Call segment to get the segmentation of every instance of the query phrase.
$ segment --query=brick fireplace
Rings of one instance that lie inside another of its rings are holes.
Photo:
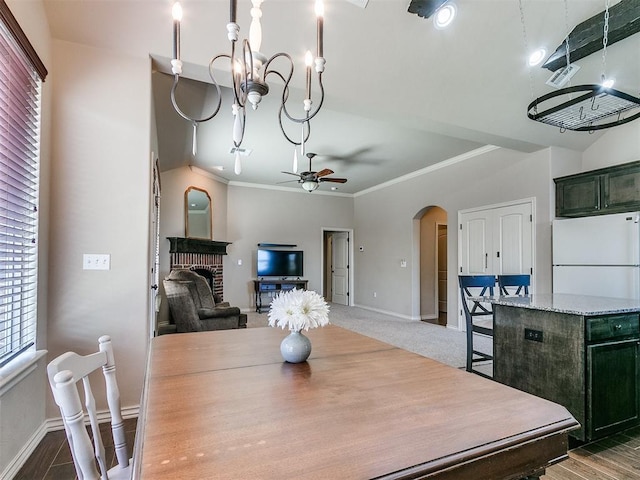
[[[212,241],[200,239],[173,237],[168,237],[170,244],[170,271],[177,269],[186,269],[193,270],[203,275],[213,285],[212,289],[214,294],[219,295],[222,299],[224,290],[223,277],[223,255],[227,255],[226,248],[231,242]]]

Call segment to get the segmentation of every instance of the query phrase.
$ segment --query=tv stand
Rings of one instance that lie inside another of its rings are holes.
[[[262,296],[266,294],[269,296],[269,299],[273,298],[278,292],[296,289],[307,289],[308,280],[299,279],[262,279],[254,280],[254,285],[256,308],[256,312],[261,313],[263,309],[268,309],[271,301],[271,300],[263,307]]]

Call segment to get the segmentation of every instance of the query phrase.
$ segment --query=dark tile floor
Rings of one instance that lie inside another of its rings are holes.
[[[77,478],[64,430],[47,433],[36,449],[13,480],[76,480]],[[115,466],[115,456],[109,422],[100,425],[108,465]],[[128,449],[130,457],[132,455],[137,421],[136,417],[124,421]]]

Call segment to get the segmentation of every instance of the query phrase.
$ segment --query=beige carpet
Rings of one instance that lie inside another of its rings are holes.
[[[404,349],[439,361],[458,368],[465,366],[466,337],[464,332],[421,321],[403,319],[356,307],[349,307],[336,304],[330,304],[330,322],[334,324]],[[268,316],[267,312],[259,314],[254,312],[249,312],[247,326],[251,328],[268,326]],[[482,351],[491,352],[491,344],[489,339],[478,337],[475,344]]]

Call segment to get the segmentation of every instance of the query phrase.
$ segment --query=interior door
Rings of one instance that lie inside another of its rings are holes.
[[[439,323],[446,325],[447,299],[447,224],[437,224],[437,283],[438,313]]]
[[[494,267],[489,265],[489,252],[493,251],[492,242],[492,224],[493,212],[490,210],[483,210],[461,214],[460,226],[461,244],[461,252],[460,250],[461,261],[459,273],[466,275],[481,275],[489,273]]]
[[[492,244],[494,248],[493,271],[489,273],[502,274],[531,274],[532,268],[532,205],[528,203],[495,209],[493,223],[494,228]]]
[[[533,200],[499,206],[489,207],[459,212],[459,274],[466,275],[533,274]],[[458,311],[460,329],[465,328],[461,305]]]
[[[160,172],[157,158],[154,158],[154,154],[152,153],[152,203],[150,233],[152,244],[150,251],[151,258],[150,259],[151,268],[150,275],[150,284],[149,303],[150,307],[149,334],[152,337],[156,335],[157,329],[158,314],[160,306],[159,281],[160,255],[160,203],[161,193]]]
[[[332,291],[331,302],[343,305],[348,305],[349,265],[349,257],[348,236],[348,232],[336,232],[332,234],[332,256],[331,277]]]

